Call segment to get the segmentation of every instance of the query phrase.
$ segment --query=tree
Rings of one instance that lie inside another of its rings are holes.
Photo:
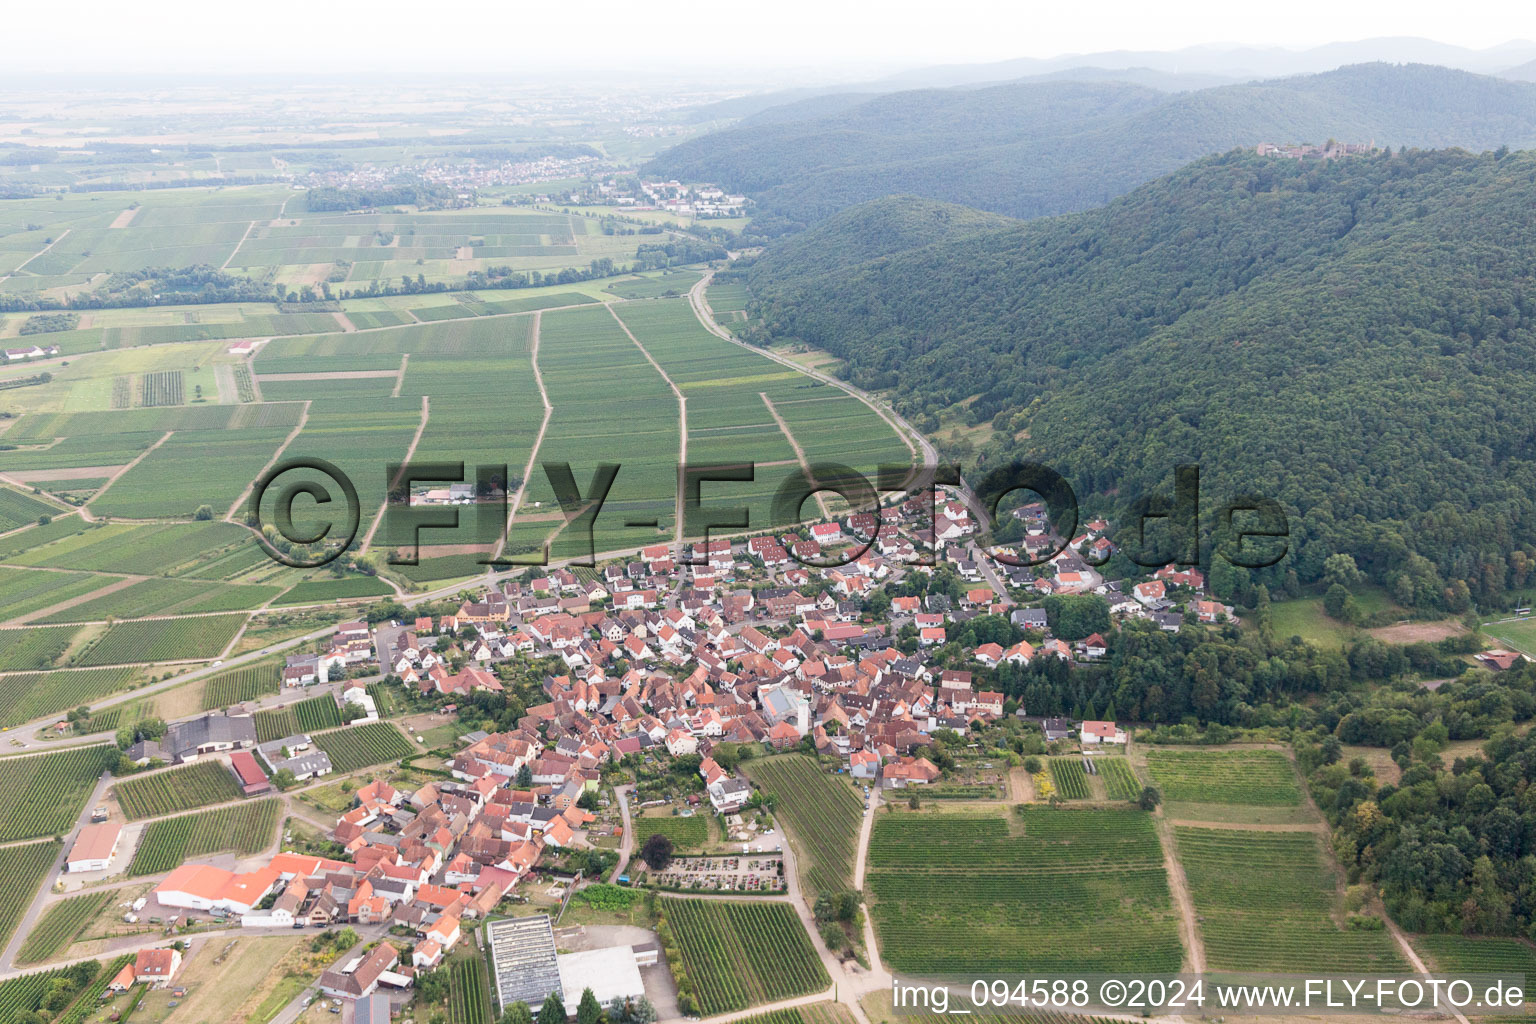
[[[657,833],[649,837],[642,846],[641,857],[652,870],[663,870],[670,864],[673,858],[674,847],[672,841],[663,834]]]
[[[533,778],[531,768],[526,764],[519,768],[516,777],[516,786],[520,789],[528,789],[532,787],[533,783]]]
[[[598,798],[596,793],[590,790],[584,790],[580,797],[576,801],[578,807],[584,810],[595,812],[599,806]]]
[[[1347,553],[1341,552],[1326,557],[1323,564],[1323,580],[1331,585],[1337,584],[1347,588],[1357,585],[1365,578],[1357,566],[1354,557]]]
[[[1139,807],[1146,811],[1153,811],[1161,802],[1161,793],[1156,787],[1147,786],[1142,789],[1137,801]]]
[[[213,519],[214,515],[214,511],[210,505],[204,504],[195,509],[194,519],[198,521],[209,521]]]
[[[584,989],[578,1006],[576,1016],[577,1024],[600,1024],[603,1017],[603,1009],[592,990],[590,987]]]
[[[527,1003],[520,1001],[516,1001],[505,1009],[499,1019],[497,1024],[533,1024],[533,1015]]]
[[[567,1013],[561,997],[558,993],[551,993],[542,1004],[537,1019],[539,1024],[566,1024]]]

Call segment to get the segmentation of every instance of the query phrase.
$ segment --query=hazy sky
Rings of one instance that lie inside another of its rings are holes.
[[[1523,0],[1295,0],[1278,5],[1237,0],[1104,0],[1082,3],[982,0],[876,0],[771,0],[734,4],[727,0],[664,0],[660,3],[467,0],[441,4],[384,0],[367,4],[282,0],[250,5],[196,0],[86,0],[71,4],[10,3],[0,19],[7,44],[6,71],[108,71],[407,70],[564,71],[575,76],[596,64],[675,70],[685,66],[808,67],[819,69],[818,77],[844,78],[856,71],[931,63],[982,61],[1109,49],[1170,49],[1218,41],[1296,47],[1377,36],[1420,36],[1477,48],[1536,35],[1536,4]]]

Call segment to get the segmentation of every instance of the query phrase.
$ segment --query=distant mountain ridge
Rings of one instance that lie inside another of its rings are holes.
[[[718,181],[759,201],[765,230],[793,229],[824,218],[839,209],[890,194],[911,194],[1019,217],[1036,217],[1092,208],[1203,155],[1266,141],[1323,141],[1330,137],[1392,146],[1490,148],[1536,144],[1536,85],[1429,66],[1370,64],[1319,74],[1171,94],[1127,83],[1064,81],[1017,83],[970,90],[923,90],[879,96],[825,113],[808,100],[805,118],[775,121],[770,110],[749,124],[689,140],[658,155],[645,171],[679,179]]]

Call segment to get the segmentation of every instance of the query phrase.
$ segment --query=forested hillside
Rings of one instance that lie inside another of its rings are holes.
[[[1058,81],[1017,83],[969,90],[921,90],[883,95],[844,109],[805,104],[803,117],[785,120],[765,111],[750,124],[692,139],[657,156],[646,172],[693,181],[717,181],[753,196],[761,205],[756,230],[769,234],[806,225],[852,204],[903,192],[1021,217],[1036,217],[1092,208],[1204,155],[1263,142],[1346,140],[1396,146],[1490,148],[1536,143],[1536,86],[1424,65],[1367,64],[1322,74],[1219,87],[1174,95],[1127,83]]]
[[[1065,473],[1088,505],[1109,509],[1134,495],[1168,490],[1176,462],[1199,463],[1208,514],[1226,497],[1255,492],[1281,500],[1291,517],[1292,567],[1304,582],[1319,578],[1326,555],[1348,551],[1404,605],[1462,610],[1470,599],[1496,606],[1510,587],[1525,586],[1536,546],[1536,310],[1528,278],[1536,260],[1536,155],[1440,151],[1307,163],[1236,153],[1206,159],[1096,211],[969,236],[830,272],[818,252],[858,248],[875,228],[848,216],[761,258],[751,273],[761,312],[774,335],[803,339],[845,358],[854,383],[891,391],[897,406],[928,430],[947,406],[996,431],[971,459],[974,470],[1017,456],[1040,460]],[[877,207],[902,222],[902,202]],[[858,225],[859,239],[837,237],[847,225]]]

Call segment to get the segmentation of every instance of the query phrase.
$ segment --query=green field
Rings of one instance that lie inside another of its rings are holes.
[[[863,808],[862,797],[841,777],[830,775],[812,758],[793,754],[753,760],[746,763],[747,774],[766,792],[777,798],[775,813],[785,824],[801,858],[803,881],[812,893],[827,894],[850,889]]]
[[[707,844],[709,839],[708,819],[703,815],[697,813],[690,816],[676,816],[665,814],[644,815],[633,819],[635,845],[640,848],[652,835],[665,835],[679,852],[690,852],[702,850]]]
[[[51,667],[57,663],[79,632],[78,627],[38,627],[0,630],[0,670],[34,670]]]
[[[492,1024],[495,1019],[492,1003],[488,969],[485,959],[477,951],[451,957],[448,962],[449,976],[449,1019],[458,1024]]]
[[[302,582],[292,587],[272,603],[276,606],[282,606],[320,603],[387,595],[394,592],[389,585],[376,577],[363,576],[332,580],[315,580]]]
[[[1334,921],[1342,906],[1333,870],[1324,858],[1320,836],[1313,832],[1266,832],[1180,827],[1174,828],[1179,852],[1199,919],[1208,968],[1215,970],[1349,974],[1398,973],[1409,969],[1388,930],[1348,930]]]
[[[110,627],[103,636],[80,657],[79,664],[87,666],[189,660],[207,660],[219,657],[246,622],[246,615],[232,614],[120,622]]]
[[[1050,770],[1053,782],[1061,798],[1065,800],[1087,800],[1091,795],[1087,776],[1080,757],[1058,757],[1050,759]]]
[[[316,746],[327,753],[336,771],[344,773],[390,761],[396,761],[415,751],[414,745],[393,726],[384,722],[374,722],[316,734],[312,738]]]
[[[1098,758],[1095,763],[1104,781],[1109,799],[1133,801],[1137,799],[1142,789],[1141,784],[1128,760],[1122,757]]]
[[[189,858],[227,850],[246,856],[261,851],[271,843],[276,832],[281,804],[277,799],[265,799],[211,810],[156,820],[147,825],[127,871],[128,876],[156,874],[173,869]]]
[[[42,570],[14,568],[0,566],[0,622],[6,622],[34,614],[44,609],[82,596],[100,588],[110,581],[84,573],[56,572]]]
[[[116,782],[114,788],[124,814],[131,820],[160,816],[207,805],[241,799],[243,792],[230,769],[220,761],[199,761],[185,767],[169,769]]]
[[[672,936],[681,958],[680,1005],[685,998],[696,1004],[701,1015],[709,1016],[821,990],[831,982],[793,908],[784,902],[733,902],[691,899],[665,899],[660,904],[666,931]]]
[[[0,532],[6,532],[39,521],[40,517],[58,515],[60,510],[55,506],[8,487],[0,487]]]
[[[883,959],[894,971],[939,975],[1065,971],[1176,972],[1182,959],[1176,916],[1169,893],[1162,852],[1150,815],[1126,810],[1053,809],[1029,805],[1010,818],[998,814],[888,813],[876,817],[869,849],[866,888]],[[1105,907],[1115,908],[1109,927],[1103,917]]]
[[[9,726],[60,715],[73,708],[90,703],[125,689],[139,676],[138,668],[119,667],[79,670],[62,670],[45,673],[23,673],[0,676],[0,725]]]
[[[263,743],[297,734],[305,734],[342,725],[340,711],[334,699],[328,695],[321,695],[291,704],[284,707],[259,711],[253,717],[259,742]]]
[[[0,847],[0,876],[7,881],[0,889],[0,948],[8,943],[20,920],[52,867],[60,848],[58,843],[46,841],[16,846]]]
[[[1536,984],[1536,951],[1531,945],[1516,938],[1481,937],[1443,934],[1420,934],[1412,938],[1412,944],[1420,954],[1428,959],[1431,969],[1453,976],[1473,974],[1525,975],[1527,995]]]
[[[1536,658],[1536,618],[1527,617],[1522,619],[1489,622],[1482,625],[1482,632],[1503,647]]]
[[[277,693],[281,687],[281,667],[277,661],[269,661],[227,670],[208,677],[204,685],[202,705],[205,710],[224,708],[236,703],[253,700],[261,696]]]
[[[39,1019],[28,1015],[39,1012],[44,1002],[57,987],[80,993],[65,1015],[57,1018],[43,1017],[61,1024],[78,1024],[85,1019],[81,1008],[95,1009],[100,994],[124,963],[133,961],[130,957],[112,963],[105,968],[97,961],[88,961],[70,966],[15,976],[0,982],[0,1021],[18,1021]]]
[[[110,754],[115,755],[115,747],[92,745],[44,754],[0,758],[0,842],[67,833],[76,820],[104,767]]]
[[[1147,765],[1155,784],[1168,802],[1287,807],[1300,804],[1301,796],[1294,771],[1286,755],[1276,750],[1242,750],[1238,751],[1155,749],[1147,752]]]
[[[34,620],[41,623],[58,622],[91,622],[119,618],[140,618],[156,615],[190,614],[255,609],[282,592],[280,587],[231,585],[203,580],[168,578],[156,578],[142,581]]]
[[[17,954],[16,961],[20,964],[37,964],[53,958],[73,942],[87,924],[111,903],[118,894],[118,890],[101,890],[58,901],[50,905],[28,935]]]

